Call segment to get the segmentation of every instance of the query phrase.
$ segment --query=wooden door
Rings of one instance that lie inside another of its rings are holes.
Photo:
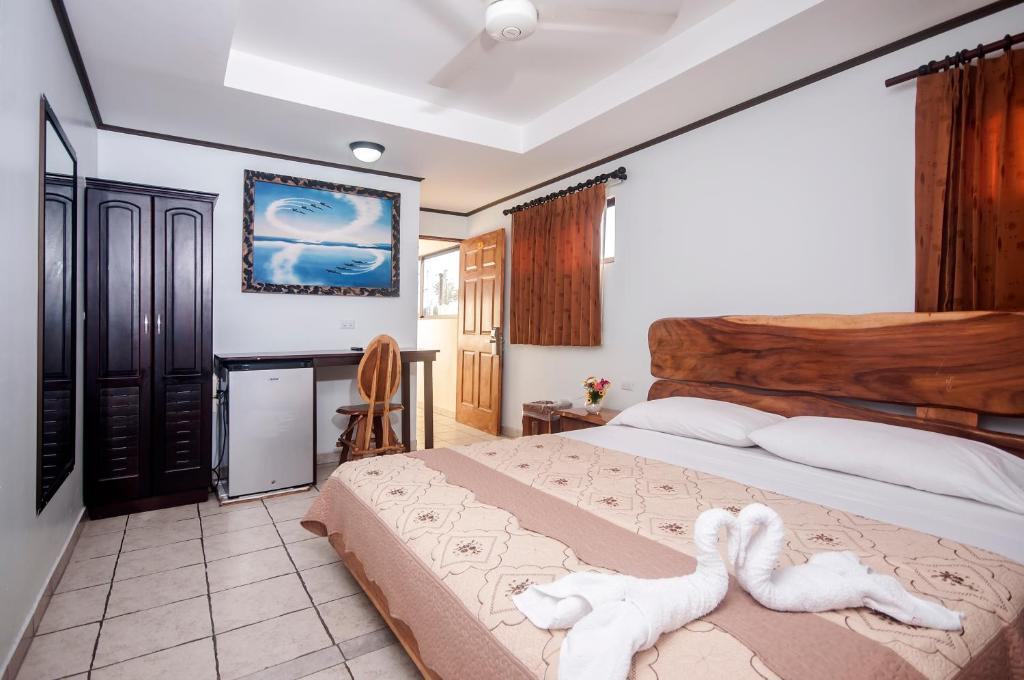
[[[501,420],[504,276],[505,231],[500,229],[463,241],[460,248],[459,327],[457,360],[456,421],[495,434],[501,433]]]
[[[152,493],[165,494],[204,488],[210,481],[212,382],[212,203],[173,197],[155,196],[153,215],[153,392]]]
[[[153,324],[151,305],[151,199],[144,195],[101,189],[88,189],[86,194],[86,297],[85,382],[85,446],[86,504],[92,505],[138,498],[149,493],[149,451],[151,335]]]

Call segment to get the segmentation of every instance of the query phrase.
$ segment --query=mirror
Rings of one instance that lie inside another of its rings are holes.
[[[41,102],[40,127],[39,309],[38,348],[39,389],[37,446],[37,513],[41,512],[74,468],[76,441],[76,294],[77,161],[74,151],[55,114],[44,97]]]

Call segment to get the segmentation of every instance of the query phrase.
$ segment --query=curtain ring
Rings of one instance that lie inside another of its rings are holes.
[[[1013,43],[1013,37],[1009,34],[1004,35],[1004,49],[1007,53],[1011,50]]]

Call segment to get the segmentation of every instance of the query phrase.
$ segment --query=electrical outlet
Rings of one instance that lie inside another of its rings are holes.
[[[356,324],[355,320],[349,319],[343,319],[340,326],[344,330],[353,330],[356,328]]]
[[[622,383],[622,390],[625,391],[634,391],[635,387],[633,382],[632,382],[627,381]]]

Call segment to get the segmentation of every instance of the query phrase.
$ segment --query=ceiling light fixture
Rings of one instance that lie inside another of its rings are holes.
[[[377,143],[365,141],[356,141],[349,144],[352,152],[357,159],[366,163],[372,163],[380,159],[385,149],[383,145]]]

